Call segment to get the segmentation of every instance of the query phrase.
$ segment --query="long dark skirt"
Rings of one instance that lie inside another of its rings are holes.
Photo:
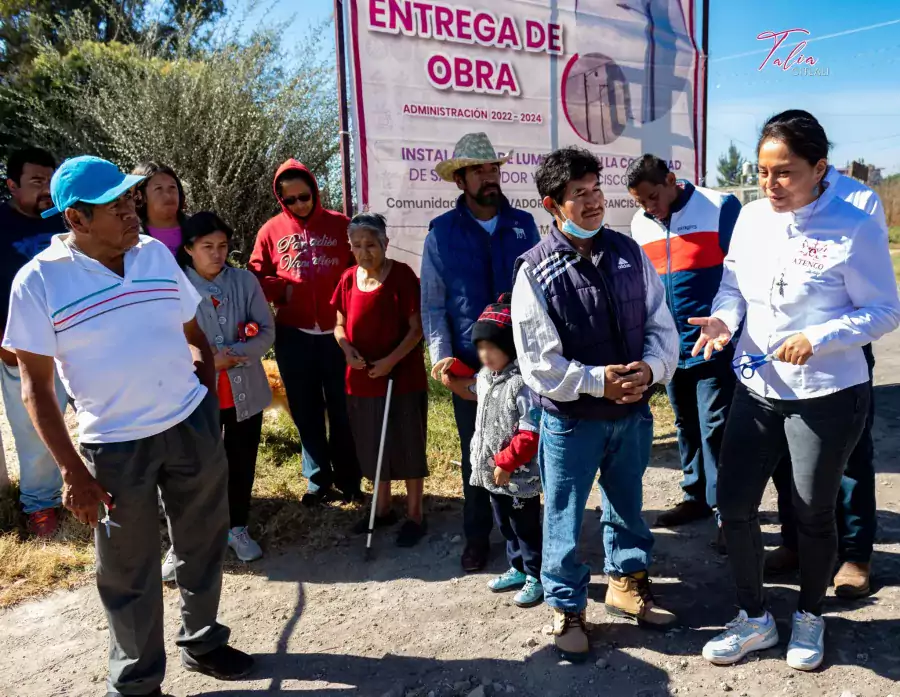
[[[381,476],[381,481],[396,481],[428,477],[426,449],[427,419],[427,391],[392,395]],[[360,397],[348,395],[348,412],[356,446],[357,454],[363,476],[374,482],[386,397]]]

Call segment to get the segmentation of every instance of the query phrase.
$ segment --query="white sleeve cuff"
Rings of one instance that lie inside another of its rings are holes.
[[[650,385],[658,383],[665,384],[665,365],[662,360],[654,356],[644,356],[643,361],[650,367],[652,375]]]
[[[605,386],[605,366],[599,366],[589,367],[585,366],[585,376],[581,393],[596,397],[603,397]]]

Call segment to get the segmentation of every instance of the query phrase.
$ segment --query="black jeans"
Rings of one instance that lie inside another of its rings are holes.
[[[455,419],[460,440],[464,501],[464,533],[468,544],[487,545],[493,525],[490,495],[487,490],[470,484],[471,472],[470,449],[471,441],[475,431],[477,412],[477,402],[466,400],[454,395],[452,399]]]
[[[873,429],[875,409],[872,381],[875,362],[872,345],[868,344],[862,348],[868,364],[870,381],[869,385],[870,395],[869,407],[862,435],[856,447],[851,454],[842,478],[840,490],[838,494],[836,514],[839,540],[839,560],[867,564],[871,559],[877,527],[877,513],[875,483]],[[783,544],[793,550],[797,550],[797,527],[792,502],[791,471],[790,458],[779,464],[772,478],[778,494],[778,508]]]
[[[666,389],[674,412],[683,478],[681,484],[684,494],[684,500],[704,502],[711,508],[716,508],[716,493],[718,461],[727,418],[735,389],[736,377],[731,365],[732,350],[728,355],[688,368],[678,368]]]
[[[800,593],[798,609],[819,615],[837,555],[837,533],[835,519],[835,503],[846,463],[862,432],[871,391],[865,383],[826,396],[799,400],[766,399],[738,384],[724,438],[718,484],[718,504],[729,552],[728,556],[737,587],[739,606],[752,617],[760,617],[765,611],[763,588],[763,551],[758,512],[765,486],[780,461],[790,455],[792,466],[792,500],[796,516],[800,570]]]
[[[225,450],[228,462],[228,491],[230,528],[247,526],[251,497],[263,420],[263,412],[258,413],[238,423],[235,408],[229,408],[220,410],[220,420],[224,435]]]
[[[511,567],[540,581],[543,536],[542,530],[540,496],[524,499],[489,492],[495,521],[506,541],[507,557]]]
[[[360,491],[361,477],[347,411],[345,391],[345,359],[332,334],[316,335],[306,333],[294,328],[277,325],[275,344],[276,361],[284,384],[291,414],[300,436],[304,461],[304,471],[309,473],[310,491],[326,490],[333,485],[346,495]]]

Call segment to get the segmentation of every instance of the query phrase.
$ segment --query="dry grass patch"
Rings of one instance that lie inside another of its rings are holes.
[[[358,505],[330,505],[315,509],[304,508],[299,502],[307,486],[301,475],[300,447],[296,429],[288,416],[281,413],[266,413],[259,455],[250,524],[253,533],[268,551],[287,545],[302,545],[309,551],[350,543],[349,527],[368,510]],[[18,492],[15,486],[0,498],[0,608],[62,588],[70,588],[91,579],[94,566],[94,550],[90,531],[66,513],[58,535],[48,542],[29,539],[25,533],[25,521],[18,508]],[[438,383],[430,381],[428,433],[428,451],[430,475],[425,484],[426,510],[432,512],[460,506],[462,489],[459,462],[461,458],[450,392]],[[653,395],[651,406],[656,420],[654,445],[666,447],[674,443],[674,420],[664,392]],[[396,505],[401,511],[405,487],[401,481],[392,486]],[[230,569],[247,570],[245,565],[229,564]],[[365,488],[371,493],[371,482],[364,482]]]

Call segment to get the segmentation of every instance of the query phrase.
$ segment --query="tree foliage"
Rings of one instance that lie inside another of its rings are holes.
[[[733,142],[730,142],[729,147],[726,153],[718,158],[717,168],[718,172],[717,177],[719,186],[739,186],[741,183],[742,166],[744,158],[739,151]]]
[[[284,60],[280,47],[284,26],[259,31],[248,39],[240,39],[239,23],[219,21],[199,51],[194,40],[202,25],[196,19],[178,25],[177,41],[161,45],[158,32],[149,27],[134,43],[98,41],[92,16],[77,12],[55,26],[59,41],[37,43],[27,83],[0,87],[0,101],[21,116],[20,122],[0,127],[8,143],[40,145],[63,157],[86,153],[100,155],[129,170],[142,160],[154,160],[172,166],[184,182],[190,211],[215,210],[236,230],[235,246],[242,260],[246,260],[259,226],[278,209],[272,191],[272,177],[278,164],[289,157],[301,159],[320,179],[325,204],[329,204],[338,167],[338,106],[332,65],[318,43],[329,34],[320,27],[311,29],[293,60]]]
[[[223,16],[225,9],[224,0],[167,0],[151,3],[146,0],[0,0],[0,75],[13,75],[28,66],[35,57],[37,44],[44,42],[58,45],[62,38],[58,30],[59,25],[79,15],[88,23],[96,40],[106,42],[115,40],[124,42],[133,41],[142,34],[145,28],[152,27],[158,38],[166,39],[177,35],[177,27],[190,17],[201,24]]]

